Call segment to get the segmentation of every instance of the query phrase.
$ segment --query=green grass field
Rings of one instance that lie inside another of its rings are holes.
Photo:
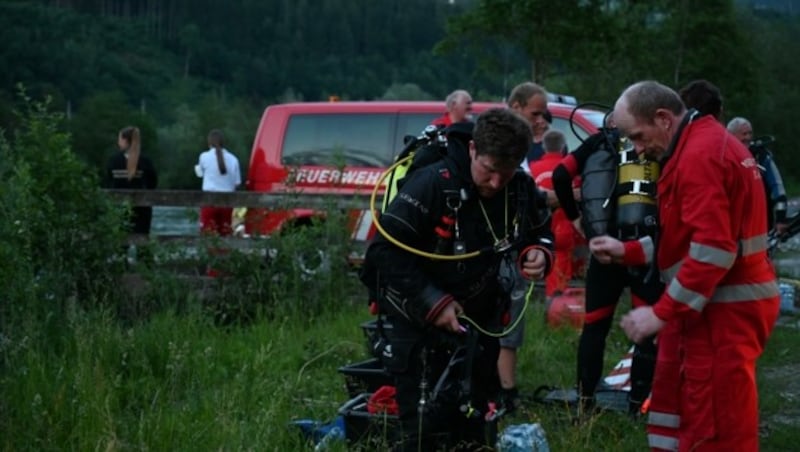
[[[60,318],[45,319],[43,325],[28,325],[23,336],[12,330],[0,336],[2,354],[0,422],[0,448],[10,451],[87,450],[260,450],[289,451],[313,450],[288,424],[293,419],[331,420],[348,397],[339,366],[367,359],[366,341],[359,324],[371,318],[360,301],[360,287],[348,276],[339,297],[328,294],[313,315],[291,310],[277,310],[243,326],[218,326],[200,304],[160,311],[143,320],[122,322],[108,311],[69,311]],[[759,367],[763,428],[762,449],[766,451],[793,450],[800,441],[799,373],[797,318],[790,318],[777,328]],[[503,423],[541,422],[553,451],[639,451],[647,449],[643,424],[616,412],[603,412],[577,427],[572,425],[567,408],[529,403]],[[554,330],[545,326],[543,304],[535,302],[528,311],[526,342],[521,354],[519,376],[521,390],[528,393],[540,385],[573,386],[578,333],[568,328]],[[607,369],[611,368],[629,347],[617,327],[608,340]],[[279,301],[289,306],[302,301],[288,298]],[[314,291],[297,296],[315,297]],[[342,444],[332,450],[347,450]]]

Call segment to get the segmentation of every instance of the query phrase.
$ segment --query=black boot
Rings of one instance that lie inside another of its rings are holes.
[[[631,419],[636,420],[643,418],[642,408],[643,402],[634,400],[629,397],[628,404],[628,415]]]
[[[579,396],[575,408],[574,414],[572,420],[572,424],[576,426],[584,424],[596,414],[598,410],[596,404],[596,400],[594,396]]]

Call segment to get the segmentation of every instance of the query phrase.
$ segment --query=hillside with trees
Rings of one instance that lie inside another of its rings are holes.
[[[66,113],[65,129],[70,131],[74,152],[98,169],[114,146],[117,130],[127,124],[138,124],[143,132],[144,151],[153,157],[163,176],[162,187],[195,189],[199,184],[190,169],[210,127],[221,127],[227,131],[229,146],[245,164],[262,109],[275,102],[327,100],[331,96],[352,100],[391,99],[443,99],[454,87],[469,89],[477,100],[501,100],[515,84],[531,78],[553,91],[570,93],[582,100],[610,104],[625,84],[648,77],[676,87],[701,76],[717,83],[724,93],[726,118],[742,115],[752,119],[757,134],[776,135],[775,153],[787,177],[798,180],[800,163],[789,159],[793,115],[786,113],[799,97],[800,62],[786,54],[800,35],[799,15],[728,0],[710,0],[699,5],[661,0],[648,2],[614,1],[472,0],[291,1],[287,0],[167,0],[156,2],[140,0],[15,0],[0,3],[0,33],[5,44],[0,50],[0,125],[11,131],[20,84],[32,98],[51,97],[53,107]]]

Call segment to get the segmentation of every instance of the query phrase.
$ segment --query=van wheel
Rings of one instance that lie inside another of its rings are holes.
[[[330,271],[330,257],[328,253],[321,249],[316,249],[303,252],[297,254],[294,259],[297,267],[301,272],[301,277],[309,277]]]
[[[318,226],[309,222],[300,222],[281,232],[287,238],[291,237],[289,248],[282,250],[291,254],[289,255],[284,254],[284,259],[288,259],[295,270],[299,272],[299,276],[304,280],[308,280],[312,277],[329,272],[331,268],[331,252],[326,246],[328,239]]]

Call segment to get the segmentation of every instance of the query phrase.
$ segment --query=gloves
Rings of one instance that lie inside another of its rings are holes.
[[[514,412],[520,404],[521,402],[518,389],[515,387],[513,388],[501,388],[498,394],[497,401],[498,405],[498,409],[505,410],[505,414],[509,414]]]

